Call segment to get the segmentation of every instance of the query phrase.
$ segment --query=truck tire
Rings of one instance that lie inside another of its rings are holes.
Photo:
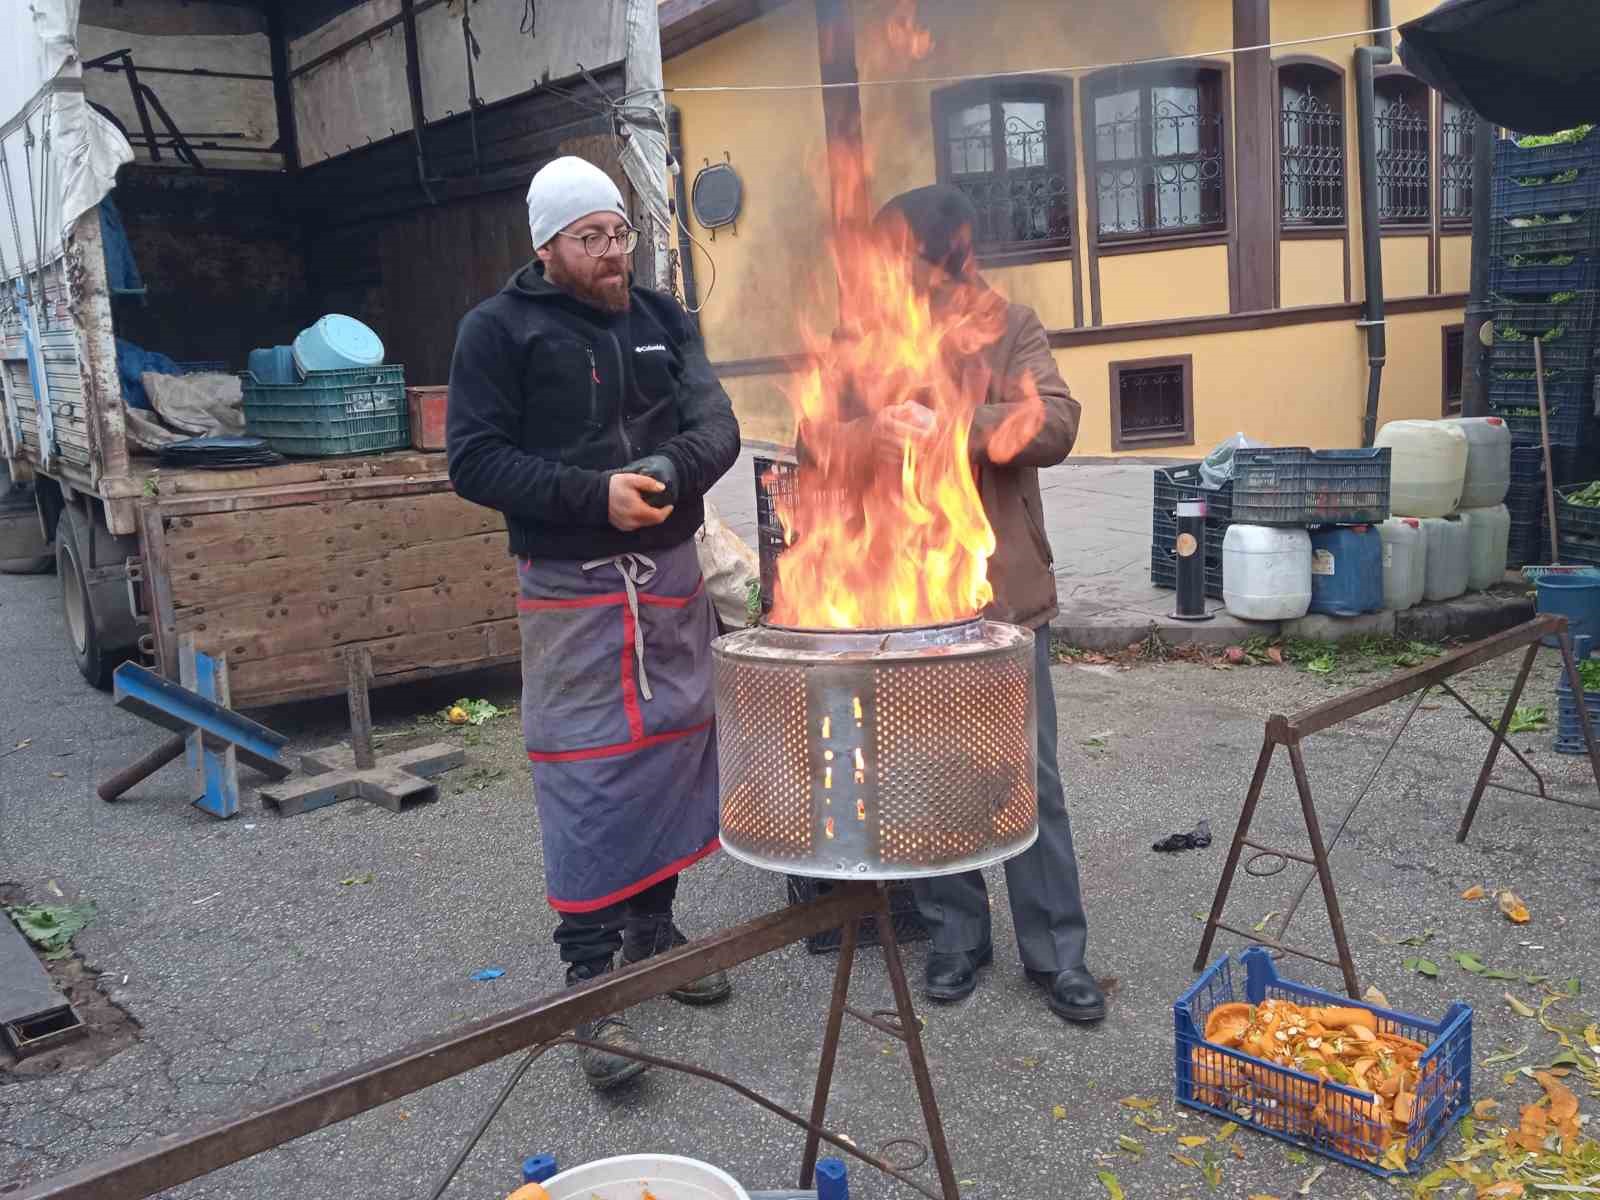
[[[85,516],[77,507],[69,506],[62,512],[56,531],[56,564],[62,587],[64,620],[69,648],[84,679],[97,689],[109,690],[114,669],[132,653],[137,641],[137,621],[128,610],[125,580],[106,579],[90,568],[90,539],[98,532],[104,544],[117,544],[108,531],[96,531],[91,523],[97,519]]]

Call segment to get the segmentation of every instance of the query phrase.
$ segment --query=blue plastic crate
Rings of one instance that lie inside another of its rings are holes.
[[[1547,177],[1573,169],[1581,170],[1588,165],[1600,166],[1600,139],[1591,131],[1590,135],[1575,142],[1554,144],[1525,149],[1517,145],[1516,140],[1511,138],[1496,139],[1494,169],[1497,175],[1503,174],[1509,177]]]
[[[1591,378],[1588,373],[1570,369],[1554,371],[1547,368],[1544,389],[1546,404],[1552,408],[1581,405],[1591,394]],[[1489,395],[1496,402],[1506,406],[1530,405],[1536,408],[1538,403],[1538,384],[1530,368],[1523,373],[1527,378],[1503,378],[1501,373],[1491,373],[1489,384]]]
[[[1600,210],[1589,209],[1577,212],[1535,213],[1527,217],[1514,218],[1497,213],[1491,223],[1491,249],[1494,256],[1569,254],[1593,253],[1600,249],[1597,243],[1597,228],[1600,224]],[[1537,224],[1528,223],[1534,217],[1545,217],[1544,221]]]
[[[1592,418],[1587,414],[1587,405],[1571,403],[1555,406],[1547,404],[1546,423],[1552,448],[1573,450],[1589,445],[1594,439]],[[1521,398],[1508,401],[1500,399],[1492,389],[1488,403],[1491,415],[1500,417],[1509,429],[1514,447],[1539,445],[1541,441],[1541,422],[1536,400]]]
[[[1420,1060],[1415,1112],[1406,1136],[1408,1168],[1414,1171],[1439,1145],[1455,1120],[1471,1103],[1472,1009],[1455,1002],[1437,1022],[1360,1002],[1281,978],[1267,950],[1252,946],[1240,954],[1237,967],[1244,973],[1242,994],[1236,985],[1234,961],[1227,955],[1212,964],[1175,1004],[1175,1097],[1179,1104],[1212,1113],[1375,1175],[1389,1178],[1406,1173],[1381,1166],[1383,1131],[1364,1114],[1371,1095],[1205,1041],[1206,1016],[1219,1004],[1243,1001],[1255,1005],[1271,997],[1298,1003],[1366,1008],[1374,1015],[1376,1032],[1392,1032],[1415,1040],[1428,1047]]]
[[[313,371],[296,385],[263,384],[248,370],[243,375],[243,404],[248,434],[264,438],[272,448],[283,454],[306,457],[324,457],[384,451],[409,446],[410,436],[403,367],[399,364],[340,371]]]
[[[1494,257],[1490,269],[1490,291],[1502,294],[1552,294],[1567,291],[1593,290],[1600,279],[1600,259],[1591,254],[1565,254],[1573,261],[1559,265],[1548,262],[1557,255],[1513,256]]]

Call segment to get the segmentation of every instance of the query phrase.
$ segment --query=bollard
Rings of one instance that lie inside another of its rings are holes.
[[[1186,498],[1178,501],[1176,509],[1177,533],[1175,546],[1176,566],[1176,607],[1171,615],[1173,619],[1187,621],[1208,621],[1214,616],[1207,611],[1205,591],[1205,547],[1206,503],[1204,499]]]

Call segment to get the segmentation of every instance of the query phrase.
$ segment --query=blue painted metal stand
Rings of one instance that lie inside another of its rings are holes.
[[[288,738],[229,709],[226,656],[213,657],[198,650],[188,637],[180,646],[181,686],[131,662],[120,665],[113,676],[115,705],[187,738],[186,763],[193,779],[193,803],[219,819],[234,816],[239,806],[237,764],[240,760],[273,779],[286,778],[294,768],[282,755]]]

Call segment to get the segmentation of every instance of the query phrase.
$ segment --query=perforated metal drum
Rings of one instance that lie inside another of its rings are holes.
[[[955,873],[1004,860],[1029,847],[1037,835],[1036,728],[1033,633],[1015,626],[976,619],[951,625],[884,631],[821,631],[764,627],[731,634],[714,643],[723,845],[733,856],[769,870],[821,878],[892,879]]]

